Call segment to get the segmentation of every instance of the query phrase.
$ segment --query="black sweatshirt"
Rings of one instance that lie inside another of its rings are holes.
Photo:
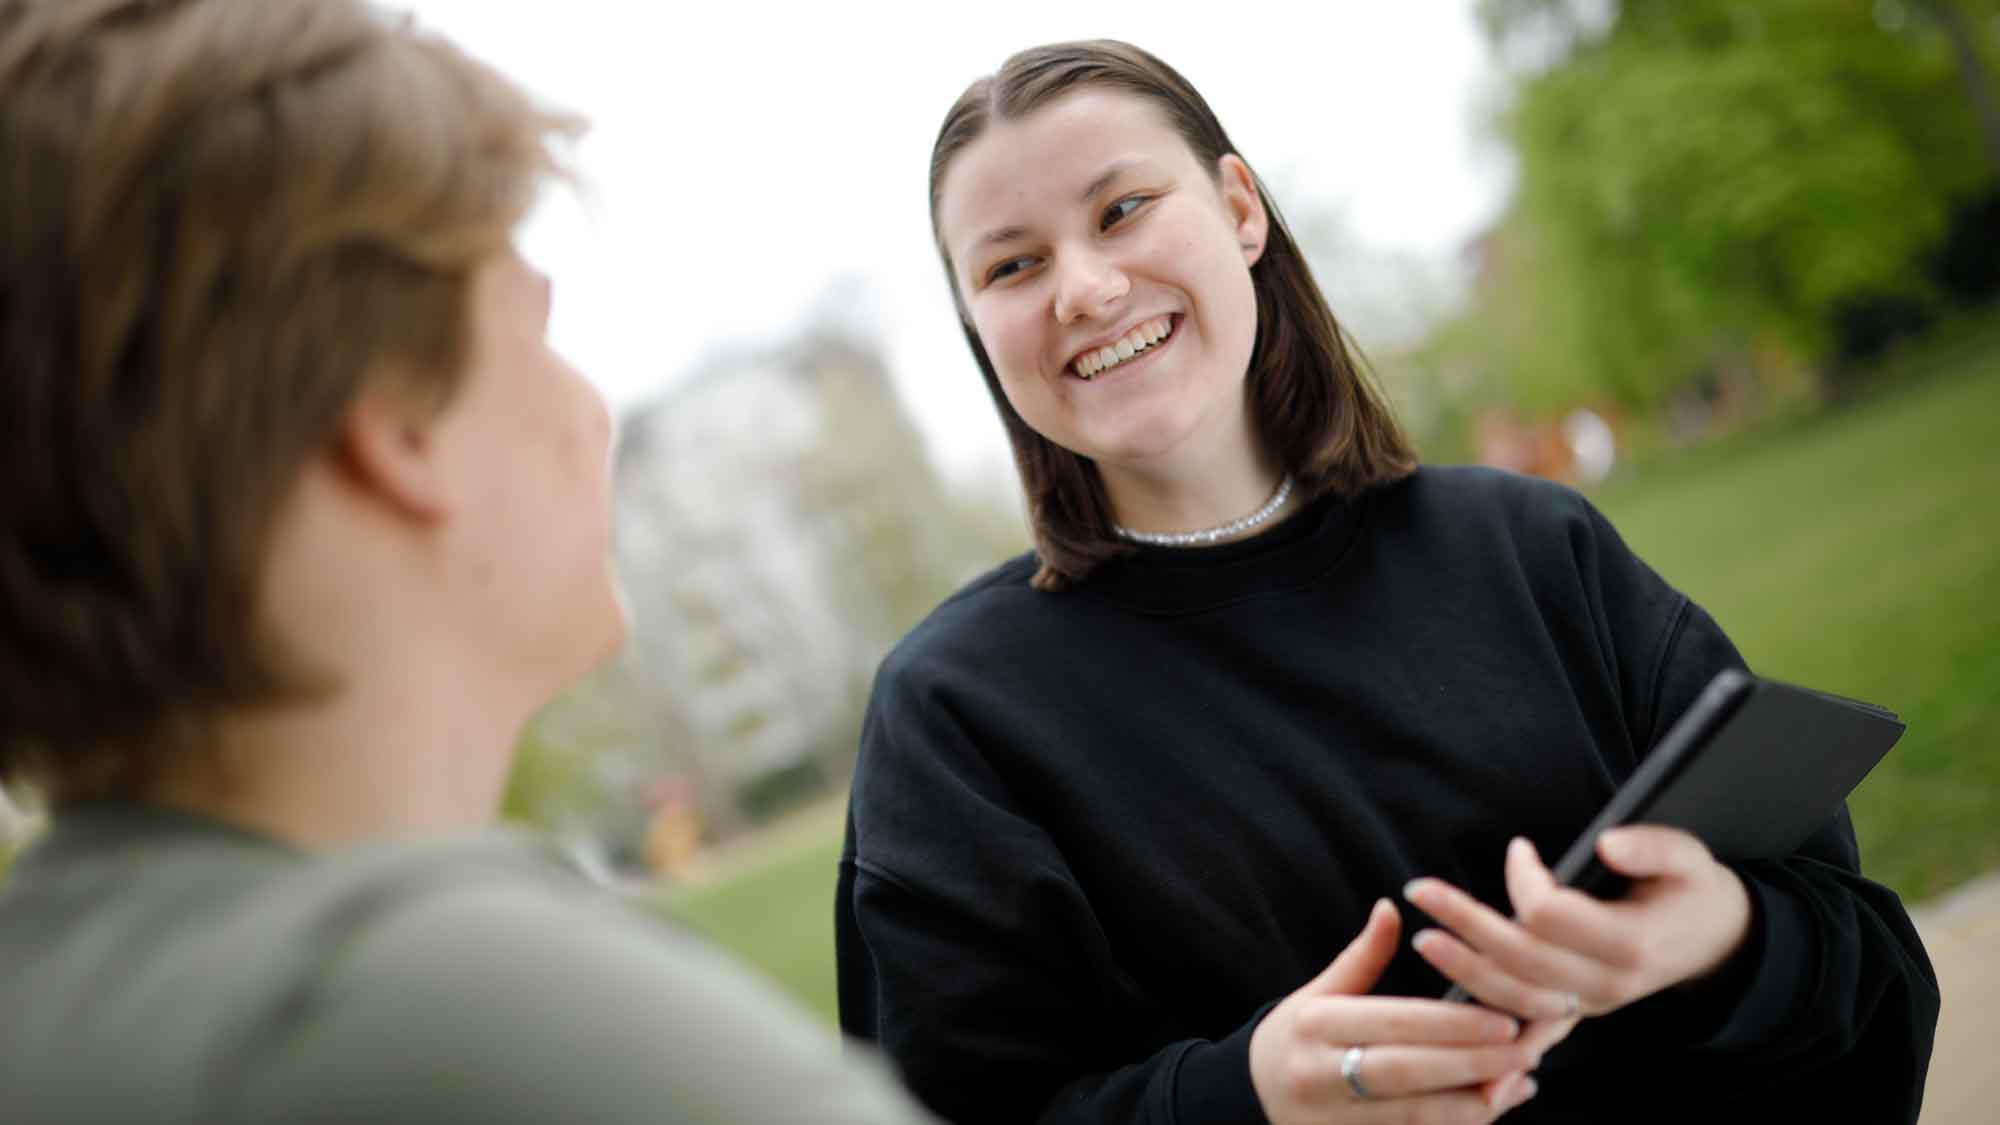
[[[1215,548],[1141,548],[1064,594],[1032,591],[1033,558],[1015,558],[951,597],[883,661],[864,726],[836,902],[841,1021],[847,1033],[881,1044],[922,1099],[957,1122],[1262,1122],[1246,1063],[1250,1032],[1269,1007],[1319,972],[1360,930],[1371,903],[1419,875],[1440,876],[1505,910],[1502,862],[1507,839],[1526,834],[1549,859],[1561,853],[1710,677],[1742,660],[1714,621],[1631,554],[1602,516],[1573,491],[1489,470],[1429,468],[1351,501],[1323,497],[1265,535]],[[1704,988],[1671,990],[1583,1025],[1542,1061],[1539,1094],[1508,1121],[1915,1121],[1940,1000],[1934,974],[1897,896],[1863,878],[1845,811],[1784,862],[1737,863],[1754,905],[1745,949]],[[1405,943],[1375,992],[1435,997],[1446,985]],[[1406,936],[1428,922],[1404,904]]]

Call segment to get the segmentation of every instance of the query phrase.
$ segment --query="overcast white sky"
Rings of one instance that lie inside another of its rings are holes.
[[[390,0],[593,124],[575,157],[590,190],[547,202],[524,229],[524,248],[556,281],[553,341],[622,407],[659,391],[710,350],[784,336],[833,288],[858,295],[938,464],[964,486],[1005,471],[1004,439],[960,336],[929,237],[925,192],[929,146],[944,111],[965,85],[1020,48],[1057,39],[1108,36],[1130,40],[1165,58],[1200,88],[1251,163],[1279,187],[1281,208],[1333,207],[1370,249],[1448,258],[1499,208],[1507,180],[1503,160],[1480,138],[1479,115],[1492,93],[1493,73],[1470,17],[1471,0],[1325,0],[1315,4],[1046,2],[891,4],[654,3],[649,0]]]

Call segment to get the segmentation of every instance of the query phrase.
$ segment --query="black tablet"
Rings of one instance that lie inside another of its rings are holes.
[[[1626,881],[1603,865],[1596,852],[1597,836],[1610,828],[1633,823],[1664,824],[1699,836],[1718,859],[1731,860],[1780,858],[1792,852],[1835,813],[1841,803],[1896,742],[1906,727],[1893,712],[1862,702],[1754,676],[1732,669],[1716,676],[1551,869],[1557,881],[1606,899],[1622,895]],[[1464,999],[1463,990],[1454,987],[1449,998]]]
[[[1877,706],[1730,670],[1720,673],[1659,742],[1552,869],[1558,881],[1608,899],[1623,893],[1624,881],[1602,865],[1595,850],[1596,838],[1605,830],[1634,822],[1678,827],[1699,837],[1719,859],[1783,858],[1821,826],[1900,737],[1906,727],[1895,714]]]

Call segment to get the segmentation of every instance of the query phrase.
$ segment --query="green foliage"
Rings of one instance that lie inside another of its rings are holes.
[[[738,801],[746,817],[753,823],[764,822],[826,794],[835,784],[828,776],[828,769],[818,757],[812,757],[761,775],[743,785],[738,792]]]
[[[1807,0],[1644,2],[1625,3],[1607,33],[1579,39],[1560,61],[1522,82],[1503,124],[1520,161],[1515,205],[1485,247],[1485,274],[1475,310],[1457,328],[1460,354],[1475,354],[1517,402],[1544,408],[1609,396],[1632,406],[1649,407],[1723,356],[1777,356],[1784,362],[1816,361],[1828,353],[1830,321],[1843,302],[1865,296],[1922,295],[1921,258],[1943,234],[1950,205],[1986,177],[1975,120],[1946,41],[1926,24],[1891,32],[1877,25],[1870,5]],[[1511,0],[1484,7],[1497,30],[1563,19],[1572,4]]]
[[[536,721],[524,735],[503,797],[502,816],[509,820],[553,828],[567,816],[587,806],[593,800],[592,755],[548,737],[545,721]]]

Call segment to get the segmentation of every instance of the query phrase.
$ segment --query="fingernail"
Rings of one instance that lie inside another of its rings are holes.
[[[1421,878],[1411,880],[1404,885],[1402,893],[1405,899],[1413,901],[1422,893],[1427,885],[1426,881]]]
[[[1412,948],[1421,953],[1425,952],[1428,945],[1436,940],[1437,931],[1433,929],[1425,929],[1420,931],[1412,937],[1411,942]]]
[[[1516,1108],[1531,1099],[1538,1093],[1539,1087],[1537,1082],[1531,1077],[1524,1077],[1515,1084],[1513,1096],[1508,1105],[1509,1109]]]

